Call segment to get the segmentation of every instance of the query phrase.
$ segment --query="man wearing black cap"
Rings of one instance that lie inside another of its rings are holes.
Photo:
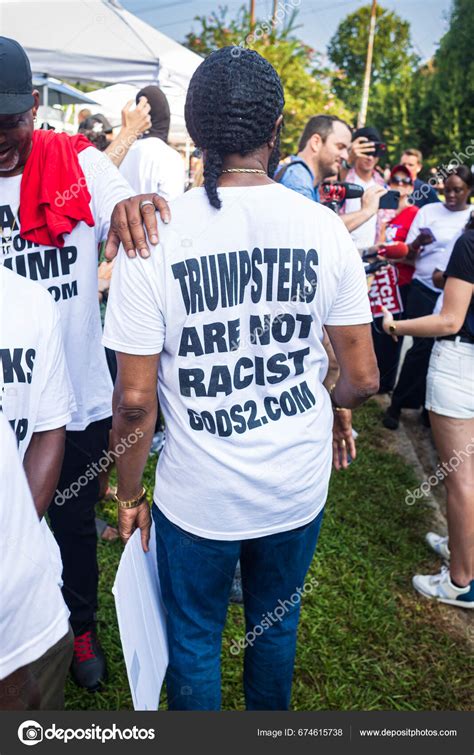
[[[169,201],[183,194],[185,183],[185,172],[183,160],[175,149],[169,146],[168,139],[170,124],[170,109],[165,95],[159,87],[151,85],[142,89],[136,96],[137,106],[141,98],[145,97],[150,106],[151,128],[142,135],[130,148],[119,167],[121,172],[137,194],[157,193]]]
[[[77,408],[67,426],[65,455],[57,491],[49,511],[51,525],[60,547],[63,564],[64,598],[70,610],[75,642],[72,670],[76,683],[91,690],[98,689],[106,673],[105,659],[98,643],[95,625],[98,579],[94,509],[98,496],[98,462],[107,448],[111,413],[112,385],[101,341],[102,336],[98,301],[97,247],[107,235],[114,206],[124,200],[131,211],[138,212],[141,199],[162,209],[158,199],[142,198],[128,199],[133,192],[110,160],[96,149],[81,135],[70,137],[50,131],[33,130],[40,94],[33,89],[30,64],[22,47],[14,40],[0,36],[0,262],[16,273],[41,283],[58,303],[67,362]],[[114,245],[110,257],[117,250],[122,231],[114,227]],[[45,457],[43,467],[50,463]]]

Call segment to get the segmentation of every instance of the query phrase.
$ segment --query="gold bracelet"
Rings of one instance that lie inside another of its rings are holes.
[[[120,500],[116,494],[114,497],[114,501],[118,504],[119,508],[126,509],[131,509],[137,507],[146,501],[146,488],[143,486],[141,491],[139,495],[131,499],[125,500]]]
[[[330,386],[329,391],[329,393],[332,405],[333,410],[337,412],[347,411],[351,411],[350,409],[343,407],[342,407],[336,403],[333,396],[333,392],[336,386],[335,382],[334,384]]]
[[[389,326],[389,330],[390,334],[396,334],[397,330],[397,328],[396,323],[391,323]]]

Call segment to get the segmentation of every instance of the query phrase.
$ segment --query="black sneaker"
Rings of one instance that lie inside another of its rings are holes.
[[[385,428],[392,430],[398,429],[399,425],[401,410],[397,408],[392,405],[390,405],[385,412],[383,416],[382,423]]]
[[[107,670],[105,657],[98,640],[95,628],[92,628],[80,635],[75,636],[74,641],[74,652],[71,667],[71,674],[74,681],[78,686],[86,689],[91,692],[95,692],[99,690],[102,684],[107,679]]]

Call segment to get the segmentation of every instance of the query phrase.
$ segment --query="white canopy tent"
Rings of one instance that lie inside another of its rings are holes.
[[[45,75],[33,74],[33,87],[39,90],[40,94],[40,106],[38,110],[36,128],[43,128],[45,123],[59,131],[73,132],[76,130],[67,120],[67,110],[65,111],[64,106],[91,104],[97,110],[97,101],[83,92],[54,78],[49,77]]]
[[[155,82],[184,92],[194,71],[201,61],[199,56],[142,21],[127,11],[115,0],[0,0],[0,28],[3,35],[17,40],[25,48],[30,59],[33,72],[80,81],[94,81],[114,84],[122,82],[141,86]]]
[[[58,105],[58,106],[82,103],[96,105],[97,101],[90,96],[72,86],[60,81],[60,80],[43,75],[33,74],[33,87],[39,90],[40,94],[40,103],[47,101],[50,107]],[[47,96],[44,95],[47,90]]]

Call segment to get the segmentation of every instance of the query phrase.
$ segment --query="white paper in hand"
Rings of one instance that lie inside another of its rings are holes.
[[[144,553],[141,545],[140,530],[136,530],[128,542],[120,561],[112,591],[114,595],[122,645],[133,702],[135,710],[158,710],[159,698],[168,663],[168,649],[166,629],[166,615],[162,599],[157,566],[155,528],[153,523],[150,536],[149,553]]]

